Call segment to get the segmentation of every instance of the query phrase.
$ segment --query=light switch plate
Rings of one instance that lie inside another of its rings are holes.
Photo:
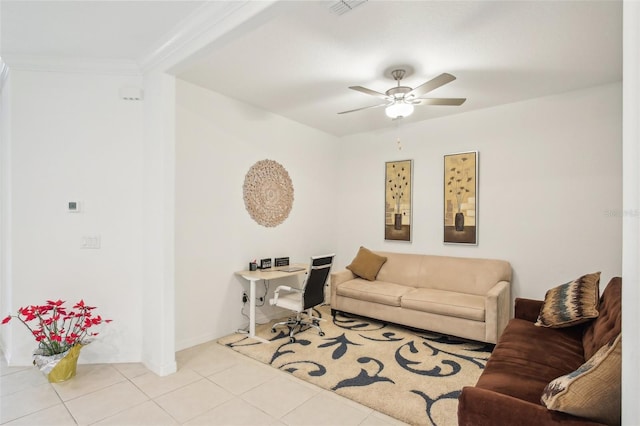
[[[90,235],[86,236],[82,236],[82,243],[81,248],[84,249],[100,249],[101,245],[101,239],[100,235]]]

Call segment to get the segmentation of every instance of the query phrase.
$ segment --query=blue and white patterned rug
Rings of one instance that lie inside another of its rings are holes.
[[[434,425],[441,426],[457,424],[457,398],[463,386],[474,385],[481,373],[494,345],[390,325],[352,315],[339,315],[332,319],[329,306],[321,306],[315,315],[327,320],[320,323],[325,335],[320,337],[315,329],[309,329],[297,335],[294,344],[289,341],[286,328],[272,333],[270,324],[256,326],[256,334],[270,342],[261,343],[243,334],[235,334],[219,339],[219,343],[250,357],[292,374],[299,378],[329,390],[412,425]]]

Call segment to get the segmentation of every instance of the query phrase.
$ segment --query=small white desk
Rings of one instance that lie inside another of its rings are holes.
[[[275,280],[306,273],[308,270],[308,264],[292,264],[291,266],[300,267],[304,269],[294,272],[290,272],[278,271],[277,268],[272,268],[268,270],[262,270],[250,271],[248,270],[235,272],[235,274],[241,276],[250,282],[250,287],[249,302],[250,306],[249,315],[249,337],[262,341],[263,339],[256,337],[255,332],[255,320],[256,282],[260,280]]]

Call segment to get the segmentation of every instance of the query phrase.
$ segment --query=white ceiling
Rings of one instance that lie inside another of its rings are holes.
[[[351,85],[361,85],[382,93],[395,84],[387,73],[400,64],[413,72],[402,83],[414,87],[444,72],[456,75],[456,80],[430,93],[433,97],[465,97],[468,101],[460,107],[440,106],[419,106],[412,116],[400,121],[413,122],[622,80],[622,2],[618,0],[592,1],[370,1],[339,17],[330,12],[326,1],[286,1],[277,3],[215,41],[175,70],[177,77],[318,129],[340,136],[398,125],[385,116],[383,107],[341,115],[336,112],[377,104],[379,99],[348,89]],[[182,26],[197,18],[206,2],[168,1],[45,1],[41,2],[1,0],[1,26],[0,55],[26,55],[139,61]]]

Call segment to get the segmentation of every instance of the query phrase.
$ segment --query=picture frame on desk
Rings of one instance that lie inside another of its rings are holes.
[[[272,265],[272,259],[270,258],[260,259],[260,269],[270,269]]]

